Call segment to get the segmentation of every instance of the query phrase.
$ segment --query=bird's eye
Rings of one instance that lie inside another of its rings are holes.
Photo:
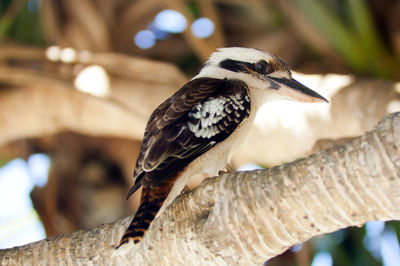
[[[264,60],[262,60],[258,62],[255,65],[255,69],[258,73],[263,74],[267,74],[267,71],[269,74],[270,65]]]

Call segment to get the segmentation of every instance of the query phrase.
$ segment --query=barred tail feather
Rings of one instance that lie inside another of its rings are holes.
[[[145,187],[143,188],[141,198],[141,203],[132,221],[121,239],[119,244],[117,248],[126,243],[131,239],[133,240],[135,244],[141,241],[144,235],[157,214],[168,195],[170,191],[171,187],[167,185],[153,188]]]

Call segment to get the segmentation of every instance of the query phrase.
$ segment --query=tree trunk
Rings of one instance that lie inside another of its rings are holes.
[[[121,265],[125,264],[144,265],[237,265],[259,264],[281,253],[290,247],[314,236],[331,232],[350,226],[360,226],[371,220],[400,220],[400,214],[400,112],[385,117],[374,130],[345,144],[288,164],[264,170],[230,173],[205,180],[200,187],[179,197],[162,215],[153,222],[143,241],[136,245],[128,244],[117,250],[114,249],[130,220],[131,216],[111,224],[107,224],[90,231],[81,231],[44,240],[23,246],[0,251],[0,265],[69,264]]]

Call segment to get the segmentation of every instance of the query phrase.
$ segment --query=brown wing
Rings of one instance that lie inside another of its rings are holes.
[[[247,86],[244,82],[236,80],[205,78],[200,78],[190,81],[172,96],[160,105],[153,113],[148,121],[133,177],[136,182],[128,193],[128,197],[142,185],[153,186],[160,184],[181,170],[192,161],[221,141],[225,139],[248,117],[250,110],[250,100]]]

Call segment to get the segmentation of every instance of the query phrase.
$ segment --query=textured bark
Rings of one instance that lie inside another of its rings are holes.
[[[304,241],[314,236],[335,231],[350,226],[360,226],[371,220],[400,220],[400,113],[386,116],[374,130],[345,144],[288,164],[264,170],[226,174],[205,180],[199,188],[183,195],[170,206],[160,217],[155,220],[143,241],[136,246],[128,245],[117,251],[114,248],[131,218],[129,217],[112,224],[107,224],[90,231],[81,231],[48,239],[20,247],[0,251],[0,265],[65,264],[121,265],[125,264],[144,265],[162,264],[167,265],[210,265],[259,264],[281,253],[293,245]]]

